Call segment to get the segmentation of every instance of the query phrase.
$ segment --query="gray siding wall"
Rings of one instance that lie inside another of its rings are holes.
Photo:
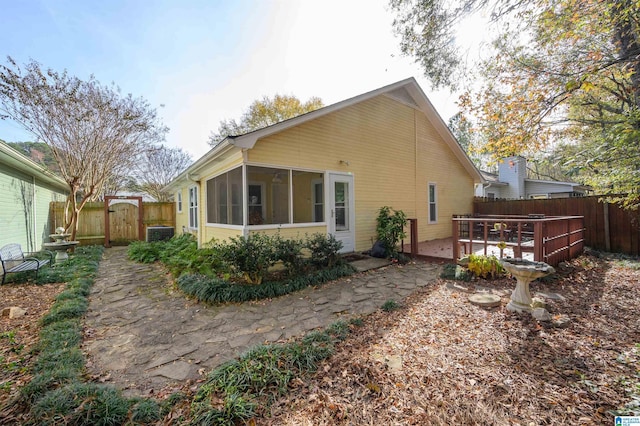
[[[9,167],[1,163],[0,168],[0,246],[11,243],[19,243],[25,251],[35,251],[41,249],[43,242],[49,241],[49,202],[54,201],[63,201],[66,195],[60,191],[42,183],[33,177]]]

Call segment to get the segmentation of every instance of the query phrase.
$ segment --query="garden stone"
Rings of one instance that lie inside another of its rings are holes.
[[[569,316],[565,315],[561,315],[561,316],[557,318],[552,321],[552,325],[557,328],[567,328],[571,324],[571,320]]]
[[[6,307],[8,308],[4,308],[2,312],[2,316],[8,316],[10,320],[11,319],[19,318],[25,316],[27,312],[26,310],[19,307]]]
[[[550,314],[546,309],[538,307],[538,308],[533,309],[532,314],[533,318],[534,318],[538,321],[550,321],[552,318]]]
[[[490,293],[474,293],[468,297],[469,301],[473,304],[478,306],[487,308],[496,307],[501,305],[501,297]]]

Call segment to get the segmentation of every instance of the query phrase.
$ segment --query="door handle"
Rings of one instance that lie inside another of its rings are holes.
[[[334,218],[334,211],[332,208],[331,213],[331,218]]]

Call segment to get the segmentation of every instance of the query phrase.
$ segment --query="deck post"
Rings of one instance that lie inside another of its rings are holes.
[[[459,226],[458,222],[455,217],[454,217],[452,221],[453,249],[453,259],[456,263],[459,257]]]
[[[544,261],[543,256],[544,251],[543,248],[543,222],[539,220],[534,222],[534,261],[538,261],[542,262]]]
[[[411,253],[413,258],[416,258],[418,254],[418,231],[417,218],[411,218],[413,219],[408,219],[410,223],[410,227],[411,249]]]

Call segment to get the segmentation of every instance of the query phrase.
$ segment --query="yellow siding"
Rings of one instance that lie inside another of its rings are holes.
[[[469,175],[450,149],[442,141],[433,127],[423,114],[416,113],[417,122],[418,156],[418,167],[417,180],[421,188],[416,195],[418,226],[418,234],[421,241],[448,237],[452,236],[452,226],[451,219],[453,214],[467,214],[472,212],[474,179]],[[428,224],[428,183],[435,183],[437,192],[437,223]]]
[[[260,140],[247,154],[249,163],[317,170],[348,172],[354,176],[356,220],[356,251],[370,248],[375,238],[375,219],[379,208],[386,205],[405,212],[409,218],[418,217],[420,240],[451,236],[451,213],[471,212],[473,192],[473,181],[421,112],[384,96],[378,96]],[[438,225],[427,225],[427,182],[437,182],[438,197]]]
[[[203,238],[201,244],[205,244],[209,242],[213,239],[218,241],[225,240],[231,237],[234,237],[242,235],[242,230],[236,229],[223,228],[210,225],[205,226],[200,228],[205,230],[202,233]]]
[[[188,229],[188,192],[186,187],[182,187],[174,194],[176,205],[176,234],[181,234],[184,230]],[[177,193],[180,192],[182,197],[182,209],[180,213],[177,209]]]
[[[250,234],[257,233],[263,233],[267,235],[274,235],[279,234],[282,238],[289,239],[305,239],[307,235],[310,236],[316,233],[327,234],[327,226],[313,226],[311,227],[287,228],[274,229],[256,230],[250,230],[249,232]]]

